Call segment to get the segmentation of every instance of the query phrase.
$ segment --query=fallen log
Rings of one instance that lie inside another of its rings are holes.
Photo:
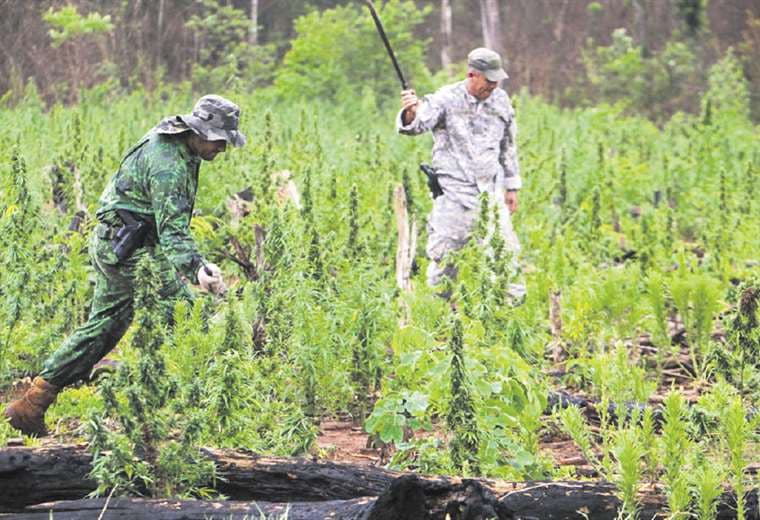
[[[91,467],[91,457],[83,444],[42,448],[10,447],[0,450],[0,491],[0,512],[17,511],[28,505],[57,500],[80,499],[96,489],[96,483],[88,478]]]
[[[310,520],[326,518],[337,518],[349,520],[359,520],[365,518],[368,510],[375,501],[375,498],[362,498],[345,501],[330,501],[288,504],[263,502],[211,501],[189,500],[165,500],[130,498],[115,498],[108,501],[103,498],[96,499],[54,502],[31,507],[21,513],[16,513],[11,517],[15,520],[48,520],[52,517],[56,520],[78,520],[84,518],[101,518],[105,520],[117,519],[121,520],[142,519],[149,518],[153,520],[186,520],[233,519],[286,518],[290,520]],[[0,518],[7,516],[0,513]]]
[[[241,450],[220,450],[207,448],[201,451],[217,464],[217,472],[222,478],[214,486],[218,492],[236,500],[266,500],[275,502],[339,500],[367,496],[379,496],[400,473],[380,468],[295,458],[265,457]],[[96,483],[88,478],[92,459],[85,445],[60,445],[40,448],[12,447],[0,450],[0,489],[14,491],[10,493],[0,493],[0,512],[17,511],[29,505],[52,501],[80,499],[96,489]]]
[[[289,518],[365,518],[354,514],[366,514],[367,520],[441,518],[488,518],[557,519],[587,517],[601,520],[616,519],[620,503],[612,484],[603,482],[525,482],[517,483],[486,479],[469,480],[452,477],[423,477],[372,467],[295,458],[263,457],[245,451],[204,449],[205,455],[215,462],[225,481],[217,481],[216,490],[232,499],[248,501],[246,507],[256,507],[249,501],[266,500],[276,510],[285,503],[293,503]],[[33,514],[55,510],[55,519],[83,517],[86,510],[105,503],[79,500],[95,489],[95,483],[88,479],[91,457],[83,445],[38,448],[12,447],[0,451],[0,511]],[[166,501],[132,502],[121,500],[123,512],[106,518],[137,518],[135,508],[165,505],[166,511],[148,514],[145,509],[142,517],[162,518],[201,518],[208,517],[208,503],[191,500],[182,516],[170,516],[185,507],[184,502]],[[657,489],[641,495],[641,519],[648,519],[664,509],[665,499]],[[718,519],[735,518],[733,497],[725,493],[721,498]],[[747,518],[758,518],[757,490],[747,495]],[[74,500],[81,505],[67,502],[24,510],[26,506],[59,500]],[[316,516],[296,516],[296,511],[311,511]],[[229,515],[221,507],[214,515]],[[422,516],[404,516],[415,511]],[[233,503],[230,507],[245,507]]]
[[[217,482],[215,487],[220,493],[238,500],[258,500],[265,499],[276,502],[333,500],[348,499],[364,496],[379,496],[386,490],[392,481],[402,475],[402,473],[371,466],[365,466],[297,458],[263,457],[250,452],[238,450],[202,448],[202,452],[216,463],[218,474],[224,479]]]
[[[615,519],[618,504],[611,492],[601,506],[587,503],[589,496],[582,491],[566,498],[564,490],[593,490],[593,484],[557,488],[550,484],[531,487],[529,496],[519,499],[520,491],[511,491],[501,501],[477,480],[469,480],[453,483],[443,479],[424,479],[414,475],[405,475],[396,479],[379,498],[367,497],[341,501],[304,502],[290,504],[262,502],[175,500],[152,500],[135,498],[97,499],[53,502],[30,507],[12,517],[16,519],[39,520],[50,518],[51,513],[56,520],[64,520],[95,516],[103,513],[103,518],[150,518],[160,520],[220,518],[238,515],[259,518],[263,513],[267,519],[287,513],[288,520],[334,518],[364,520],[416,520],[433,519],[470,520],[530,518],[555,519],[580,518],[581,512],[591,518]],[[556,498],[548,503],[541,503],[549,496]],[[561,493],[563,500],[556,500]]]
[[[449,518],[453,520],[484,520],[488,518],[512,518],[491,492],[476,481],[464,481],[457,484],[450,484],[440,480],[431,481],[422,479],[414,475],[405,475],[393,481],[388,490],[379,497],[365,497],[348,500],[294,503],[290,504],[263,502],[174,500],[152,500],[132,498],[103,499],[54,502],[33,506],[20,513],[13,515],[13,519],[30,520],[43,520],[52,516],[57,520],[70,520],[103,514],[104,519],[114,518],[123,519],[149,518],[157,520],[199,519],[237,517],[261,518],[287,518],[291,520],[306,520],[336,518],[348,520],[417,520]]]
[[[368,497],[339,501],[305,502],[287,504],[264,502],[169,500],[126,498],[85,500],[54,502],[33,506],[11,517],[23,520],[44,520],[53,517],[57,520],[88,518],[118,519],[147,518],[162,520],[225,518],[276,518],[299,520],[335,518],[347,520],[477,520],[493,519],[508,520],[572,520],[584,518],[599,520],[614,520],[619,518],[619,503],[614,496],[612,485],[586,482],[556,484],[542,483],[508,493],[499,499],[478,480],[466,480],[453,484],[440,479],[428,480],[410,474],[395,479],[387,491],[378,498]],[[647,520],[663,517],[661,501],[645,501],[639,510],[638,519]],[[736,518],[735,510],[724,505],[718,512],[716,518],[723,520]],[[753,494],[754,508],[746,518],[757,519],[757,495]],[[600,497],[600,488],[606,488],[605,492]],[[0,513],[0,518],[10,517]]]

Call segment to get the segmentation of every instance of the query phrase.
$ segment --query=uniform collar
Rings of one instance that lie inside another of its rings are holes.
[[[193,153],[186,141],[186,139],[181,139],[178,147],[180,155],[182,156],[182,158],[191,163],[201,163],[201,157]]]
[[[469,104],[477,106],[478,105],[482,105],[484,106],[492,102],[495,93],[497,89],[495,89],[488,98],[482,101],[472,95],[468,92],[465,79],[460,82],[460,87],[463,93],[465,99]]]

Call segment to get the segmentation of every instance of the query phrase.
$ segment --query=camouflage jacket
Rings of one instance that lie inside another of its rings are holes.
[[[151,223],[154,233],[152,239],[157,242],[162,251],[178,271],[192,282],[197,284],[197,272],[202,263],[202,258],[198,251],[189,231],[198,184],[198,175],[201,158],[193,154],[178,134],[187,130],[170,125],[165,120],[152,130],[127,152],[117,172],[107,185],[100,199],[97,214],[98,220],[110,224],[118,223],[115,210],[124,209],[140,215],[144,219]]]
[[[477,207],[480,193],[508,189],[513,190],[520,189],[522,184],[520,177],[516,146],[516,126],[514,109],[506,92],[498,88],[483,102],[468,93],[464,81],[441,88],[433,94],[423,97],[415,118],[409,125],[403,125],[402,111],[398,113],[396,125],[398,132],[407,135],[416,135],[432,130],[434,142],[432,153],[432,162],[437,171],[439,182],[445,194],[453,200],[468,208]]]

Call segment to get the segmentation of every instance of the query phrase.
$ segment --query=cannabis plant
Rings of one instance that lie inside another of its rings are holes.
[[[32,273],[26,266],[34,264],[34,260],[32,245],[29,241],[36,221],[35,212],[29,190],[26,162],[16,146],[12,153],[10,171],[8,175],[4,169],[0,195],[0,244],[2,248],[0,258],[4,267],[0,276],[4,302],[2,306],[2,337],[0,337],[0,373],[5,374],[4,363],[12,341],[14,331],[21,321],[23,309],[33,301],[28,289]]]
[[[617,464],[616,483],[621,492],[623,501],[622,510],[627,519],[637,519],[638,503],[637,495],[641,485],[642,475],[642,462],[645,452],[645,448],[641,443],[636,425],[618,431],[615,440],[613,450]]]
[[[760,421],[756,418],[748,421],[745,415],[745,410],[740,397],[736,396],[731,399],[721,419],[721,428],[728,460],[729,478],[736,496],[736,503],[737,519],[742,520],[746,519],[746,499],[745,494],[747,489],[746,484],[747,477],[745,473],[748,465],[747,451],[751,433]]]
[[[723,491],[723,484],[725,481],[725,471],[721,462],[710,460],[702,455],[692,455],[691,469],[688,474],[689,485],[696,504],[696,512],[698,520],[714,520],[717,516],[717,511],[718,501]]]
[[[676,277],[672,280],[670,289],[674,303],[684,322],[686,330],[694,373],[701,378],[705,376],[702,362],[707,352],[714,319],[721,305],[720,300],[722,293],[720,282],[710,277],[706,274],[684,272],[686,269],[680,269]]]
[[[739,288],[735,311],[729,325],[728,336],[731,348],[729,351],[732,355],[731,365],[732,373],[728,374],[738,387],[739,392],[743,393],[748,374],[751,378],[752,371],[760,371],[760,281],[753,280],[743,284]]]
[[[97,493],[102,494],[115,487],[119,493],[145,493],[155,497],[175,496],[208,495],[207,485],[213,482],[215,471],[213,463],[203,458],[198,451],[201,427],[199,411],[191,408],[172,413],[172,400],[177,392],[176,383],[167,373],[165,359],[161,349],[166,337],[166,328],[159,294],[161,282],[155,262],[147,254],[138,262],[134,278],[140,282],[135,294],[136,328],[132,341],[138,358],[122,367],[113,379],[103,383],[100,389],[106,408],[105,416],[92,415],[89,422],[90,448],[93,458],[92,476],[98,483]],[[119,430],[108,430],[106,418],[121,426]]]
[[[687,512],[690,500],[688,489],[686,458],[693,444],[687,433],[687,409],[682,395],[676,391],[670,391],[664,400],[662,413],[663,423],[660,441],[661,445],[661,458],[664,468],[663,478],[665,483],[669,509],[671,514],[685,516]]]
[[[448,428],[452,435],[450,443],[451,458],[455,467],[461,471],[467,470],[476,475],[480,473],[478,458],[480,435],[478,428],[476,411],[469,386],[470,385],[465,364],[463,333],[462,323],[459,317],[455,315],[450,340],[451,356],[451,399],[446,419]]]

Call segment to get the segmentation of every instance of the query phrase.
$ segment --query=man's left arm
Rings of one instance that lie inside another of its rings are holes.
[[[179,170],[168,169],[159,172],[151,176],[150,185],[152,203],[159,243],[163,251],[179,273],[183,275],[194,284],[198,283],[197,273],[203,261],[189,232],[192,202],[186,188],[186,180],[187,172]]]
[[[518,205],[518,192],[522,186],[517,151],[517,127],[514,112],[510,105],[510,116],[500,143],[500,153],[499,160],[504,172],[503,184],[505,191],[505,201],[511,213],[516,212]]]

